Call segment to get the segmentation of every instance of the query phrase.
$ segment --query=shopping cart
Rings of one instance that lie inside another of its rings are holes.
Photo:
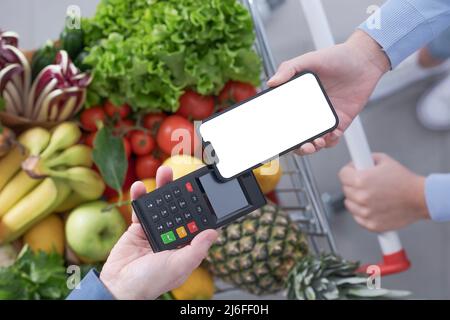
[[[328,252],[336,253],[337,249],[334,238],[329,226],[327,210],[316,185],[308,158],[299,156],[292,152],[281,157],[280,161],[284,174],[277,188],[276,193],[279,203],[307,236],[311,247],[315,253]],[[264,69],[262,77],[263,90],[267,79],[275,73],[276,67],[257,2],[263,0],[242,0],[243,4],[247,7],[253,19],[256,38],[255,48],[262,60]],[[379,235],[379,240],[383,255],[383,261],[377,264],[380,268],[381,275],[393,274],[404,271],[409,268],[409,262],[396,232],[389,232]],[[317,48],[333,45],[333,39],[320,0],[299,0],[302,6],[315,43]],[[346,133],[346,140],[352,158],[359,169],[363,169],[373,166],[370,150],[361,123],[357,117]],[[229,291],[234,289],[219,286],[219,292]],[[360,270],[366,272],[365,268]],[[372,268],[372,272],[376,270]]]
[[[292,220],[298,224],[303,233],[307,235],[310,246],[315,253],[326,252],[336,253],[336,246],[335,241],[329,226],[326,209],[316,185],[312,172],[308,158],[298,156],[293,151],[280,157],[280,165],[283,170],[283,175],[275,191],[276,197],[280,205],[290,216]],[[276,72],[276,65],[269,44],[259,9],[255,1],[245,0],[243,2],[252,15],[256,37],[255,49],[260,56],[263,63],[262,84],[262,89],[266,88],[266,81]],[[218,281],[218,289],[219,299],[221,293],[240,290]]]
[[[324,207],[312,176],[307,158],[289,155],[285,161],[296,165],[289,167],[288,174],[300,176],[304,189],[291,188],[297,193],[306,193],[306,197],[301,197],[307,201],[304,205],[305,213],[312,212],[309,216],[314,218],[308,221],[313,224],[307,230],[319,230],[319,236],[327,239],[330,252],[336,249],[324,212]],[[379,234],[378,238],[382,254],[382,261],[371,265],[379,267],[379,272],[383,275],[393,274],[405,271],[411,266],[396,231],[390,231]],[[333,46],[334,40],[322,4],[321,0],[298,0],[303,10],[315,45],[317,49]],[[374,166],[369,145],[360,120],[357,116],[345,133],[345,139],[352,159],[356,167],[361,170],[369,168]],[[265,76],[271,76],[275,71],[275,66],[263,23],[257,5],[258,0],[243,0],[253,18],[256,36],[256,47],[263,60]],[[290,203],[282,203],[287,209],[291,208]],[[361,271],[366,272],[367,264]],[[377,271],[372,266],[372,273]],[[312,239],[316,238],[314,232]]]
[[[308,158],[299,156],[292,152],[285,155],[280,158],[280,163],[283,169],[283,176],[276,190],[276,195],[282,207],[299,226],[304,233],[308,235],[309,242],[314,252],[336,252],[336,244],[328,223],[327,212],[315,182]],[[256,2],[251,0],[244,0],[243,2],[247,7],[251,14],[253,19],[256,38],[255,48],[262,60],[264,69],[262,79],[264,89],[266,81],[276,72],[276,65],[270,47],[260,12]]]

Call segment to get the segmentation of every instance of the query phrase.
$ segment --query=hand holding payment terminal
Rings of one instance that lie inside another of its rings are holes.
[[[277,156],[286,153],[335,129],[338,124],[338,118],[318,79],[312,72],[301,73],[281,86],[266,90],[253,97],[203,121],[199,128],[199,132],[204,142],[204,146],[211,149],[214,156],[214,162],[149,193],[132,202],[133,208],[142,225],[154,252],[173,249],[186,245],[202,230],[220,228],[267,203],[251,170]]]
[[[248,172],[232,180],[224,182],[220,181],[211,167],[205,166],[158,189],[145,195],[132,203],[133,207],[143,226],[154,252],[170,249],[174,249],[188,243],[201,231],[207,229],[216,229],[264,205],[266,201],[252,172]]]

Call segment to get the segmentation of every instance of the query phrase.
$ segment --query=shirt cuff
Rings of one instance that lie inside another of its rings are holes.
[[[394,68],[406,58],[429,42],[434,38],[434,32],[428,21],[420,11],[412,4],[408,1],[404,0],[392,0],[385,3],[380,9],[380,11],[375,13],[358,27],[371,36],[374,40],[378,42],[389,58],[391,63],[391,67]]]
[[[427,206],[432,220],[439,222],[450,221],[450,174],[432,174],[426,178],[425,185],[425,194]]]
[[[114,297],[104,285],[99,278],[99,274],[95,269],[91,269],[88,273],[79,284],[79,287],[74,289],[69,295],[66,299],[69,300],[114,300]]]

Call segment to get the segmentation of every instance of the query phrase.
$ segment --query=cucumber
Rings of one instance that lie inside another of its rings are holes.
[[[55,61],[56,55],[58,51],[58,49],[53,45],[54,44],[50,42],[45,45],[45,46],[38,50],[33,54],[31,65],[32,73],[32,79],[34,80],[41,70],[47,66],[53,64]]]
[[[65,50],[73,62],[83,50],[84,46],[83,36],[84,37],[83,31],[80,29],[71,29],[65,28],[60,36],[61,45],[61,49]]]
[[[75,66],[79,68],[82,72],[89,70],[93,69],[92,68],[91,66],[84,63],[84,60],[89,53],[86,51],[82,51],[76,58],[73,62],[74,62]]]

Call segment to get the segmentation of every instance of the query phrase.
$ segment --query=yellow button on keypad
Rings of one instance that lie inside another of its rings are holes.
[[[178,228],[177,227],[176,232],[180,239],[186,237],[187,235],[187,233],[184,227],[183,226]]]

